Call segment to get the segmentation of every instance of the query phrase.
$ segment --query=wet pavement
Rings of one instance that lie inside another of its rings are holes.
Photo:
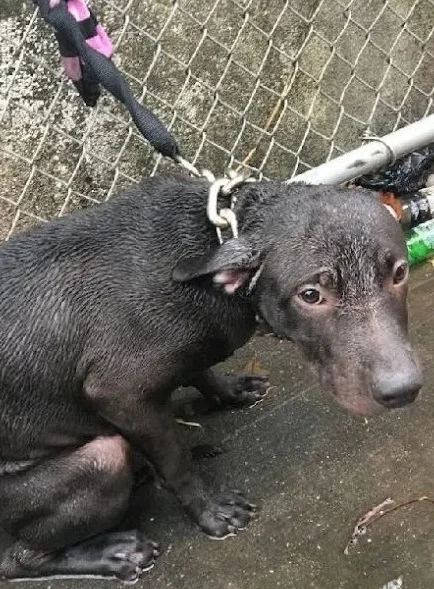
[[[250,499],[260,505],[260,518],[236,537],[222,542],[211,541],[196,529],[166,492],[145,486],[136,498],[137,510],[133,516],[152,538],[161,542],[164,551],[153,570],[145,574],[136,586],[140,589],[269,589],[280,587],[291,589],[429,589],[434,586],[434,506],[426,501],[399,510],[376,522],[346,556],[344,550],[359,516],[388,498],[399,502],[426,495],[434,498],[434,398],[432,394],[434,373],[434,336],[431,331],[434,324],[434,270],[428,265],[412,271],[411,316],[413,339],[422,357],[426,378],[424,393],[414,406],[368,421],[349,415],[321,392],[293,345],[265,336],[257,337],[230,362],[229,369],[242,369],[256,357],[260,365],[269,371],[274,388],[263,402],[250,409],[222,412],[200,417],[201,428],[183,429],[191,444],[215,443],[224,448],[223,455],[200,462],[205,475],[246,491]],[[97,580],[55,580],[38,582],[35,586],[57,589],[83,587],[98,589],[123,586],[120,582]],[[0,583],[1,589],[11,585]]]

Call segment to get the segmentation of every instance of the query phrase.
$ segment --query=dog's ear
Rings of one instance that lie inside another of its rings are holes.
[[[256,251],[250,243],[242,238],[233,238],[202,255],[183,259],[175,267],[172,276],[175,282],[187,282],[202,277],[212,275],[213,282],[222,286],[226,293],[232,294],[252,278],[252,273],[260,268],[261,262],[260,252]]]

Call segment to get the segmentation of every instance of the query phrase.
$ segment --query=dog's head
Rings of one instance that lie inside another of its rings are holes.
[[[302,348],[308,359],[318,369],[321,385],[349,410],[365,415],[376,413],[382,408],[400,407],[415,400],[422,384],[422,377],[415,354],[409,342],[407,330],[407,312],[408,268],[405,242],[401,228],[375,195],[365,192],[318,188],[306,195],[309,204],[298,228],[293,221],[293,213],[284,214],[291,201],[282,206],[281,217],[287,219],[288,231],[279,231],[265,259],[263,270],[257,288],[258,306],[263,317],[277,333],[294,341]]]
[[[421,371],[409,341],[407,327],[407,309],[408,269],[406,248],[402,230],[375,194],[366,191],[338,189],[334,187],[283,186],[272,183],[262,188],[255,202],[269,211],[255,210],[255,204],[246,205],[245,233],[241,239],[227,241],[208,264],[207,271],[230,295],[244,284],[250,284],[258,311],[277,335],[292,340],[301,347],[310,363],[318,370],[322,387],[347,409],[363,415],[371,415],[385,408],[402,407],[415,399],[422,385]],[[275,202],[266,198],[266,192],[275,190]]]

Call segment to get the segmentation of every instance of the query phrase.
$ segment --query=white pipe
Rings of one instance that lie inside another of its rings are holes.
[[[286,183],[299,182],[310,184],[339,184],[347,182],[360,176],[392,163],[393,161],[418,149],[434,142],[434,114],[393,132],[378,139],[374,139],[355,149],[323,164],[287,180]]]

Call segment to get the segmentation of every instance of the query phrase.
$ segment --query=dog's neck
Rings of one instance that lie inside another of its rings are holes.
[[[240,235],[247,236],[258,247],[266,247],[272,237],[267,234],[267,229],[276,209],[280,202],[280,196],[269,190],[262,190],[260,184],[247,184],[239,190],[236,196],[236,201],[234,209],[237,218]]]

